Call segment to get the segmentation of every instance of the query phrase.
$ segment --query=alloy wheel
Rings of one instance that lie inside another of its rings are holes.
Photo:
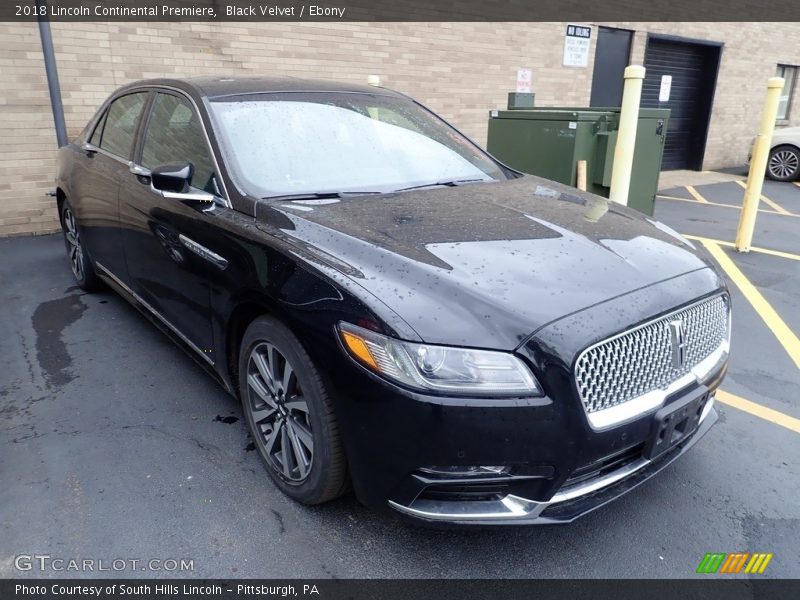
[[[308,405],[293,368],[284,355],[273,344],[262,342],[254,347],[249,357],[247,371],[247,404],[257,437],[256,441],[271,467],[285,480],[294,484],[302,483],[309,475],[313,460],[313,435]]]
[[[775,152],[770,158],[768,167],[771,175],[777,178],[786,178],[796,173],[800,164],[800,156],[791,150],[786,149]]]
[[[71,264],[72,272],[78,281],[83,280],[83,251],[80,236],[74,215],[69,207],[64,209],[63,218],[66,230],[65,234],[68,245],[68,252]]]

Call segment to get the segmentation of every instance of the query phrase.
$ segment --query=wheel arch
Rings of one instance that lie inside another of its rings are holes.
[[[242,294],[231,303],[231,307],[224,322],[223,333],[223,348],[228,378],[234,391],[238,393],[238,365],[241,342],[247,329],[253,321],[262,316],[269,316],[275,318],[289,328],[298,338],[303,346],[307,345],[299,334],[291,316],[277,304],[264,294]]]
[[[783,141],[773,145],[770,149],[770,153],[780,148],[786,147],[794,150],[800,152],[800,145],[789,141]]]
[[[63,220],[62,213],[64,204],[67,198],[66,194],[61,187],[56,187],[56,199],[58,215],[59,222],[63,227]]]
[[[225,359],[230,383],[237,396],[239,391],[238,372],[239,353],[242,339],[249,325],[256,319],[264,315],[275,315],[275,310],[265,302],[248,299],[243,299],[236,303],[230,312],[224,328],[225,341]]]

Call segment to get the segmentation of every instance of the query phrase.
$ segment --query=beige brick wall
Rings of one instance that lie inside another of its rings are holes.
[[[703,167],[709,169],[743,164],[758,126],[768,78],[775,76],[777,64],[800,65],[800,23],[621,23],[614,25],[636,30],[632,58],[637,64],[643,64],[647,32],[674,35],[686,38],[720,42],[724,43],[718,75]],[[795,81],[795,94],[789,121],[779,126],[800,126],[800,85]]]
[[[33,24],[23,23],[18,24],[0,23],[0,72],[3,84],[0,88],[0,207],[0,236],[52,229],[54,225],[51,199],[44,194],[52,185],[56,144],[37,26]]]
[[[597,30],[595,26],[588,69],[561,67],[565,23],[223,23],[54,23],[52,27],[69,136],[75,136],[109,93],[122,84],[142,78],[172,75],[270,73],[364,82],[369,74],[381,74],[383,84],[414,96],[484,145],[488,109],[505,105],[506,92],[514,87],[517,67],[532,67],[538,105],[588,105]],[[37,25],[0,23],[0,68],[5,84],[0,91],[0,134],[4,138],[0,158],[0,236],[52,230],[58,226],[52,199],[44,195],[52,187],[56,146]],[[620,23],[607,25],[635,29],[634,61],[642,62],[647,31],[725,42],[704,168],[742,164],[757,121],[765,79],[774,74],[775,63],[800,64],[800,24]],[[795,124],[800,124],[798,99],[793,114]]]

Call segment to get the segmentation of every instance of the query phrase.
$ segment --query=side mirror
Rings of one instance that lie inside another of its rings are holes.
[[[153,188],[160,192],[187,193],[194,169],[192,164],[188,162],[182,162],[180,163],[171,163],[158,166],[152,169],[150,175]]]
[[[215,203],[216,199],[213,194],[191,190],[190,184],[194,170],[193,164],[187,162],[163,164],[150,170],[150,187],[153,192],[165,198],[178,200],[190,205],[200,207]]]

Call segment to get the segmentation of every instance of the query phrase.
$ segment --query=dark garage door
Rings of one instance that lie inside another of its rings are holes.
[[[666,138],[662,166],[663,170],[686,169],[701,170],[720,56],[721,46],[650,37],[648,41],[645,59],[646,76],[643,84],[642,107],[671,108],[671,113]],[[663,75],[672,76],[671,92],[668,101],[659,103],[659,94]]]

